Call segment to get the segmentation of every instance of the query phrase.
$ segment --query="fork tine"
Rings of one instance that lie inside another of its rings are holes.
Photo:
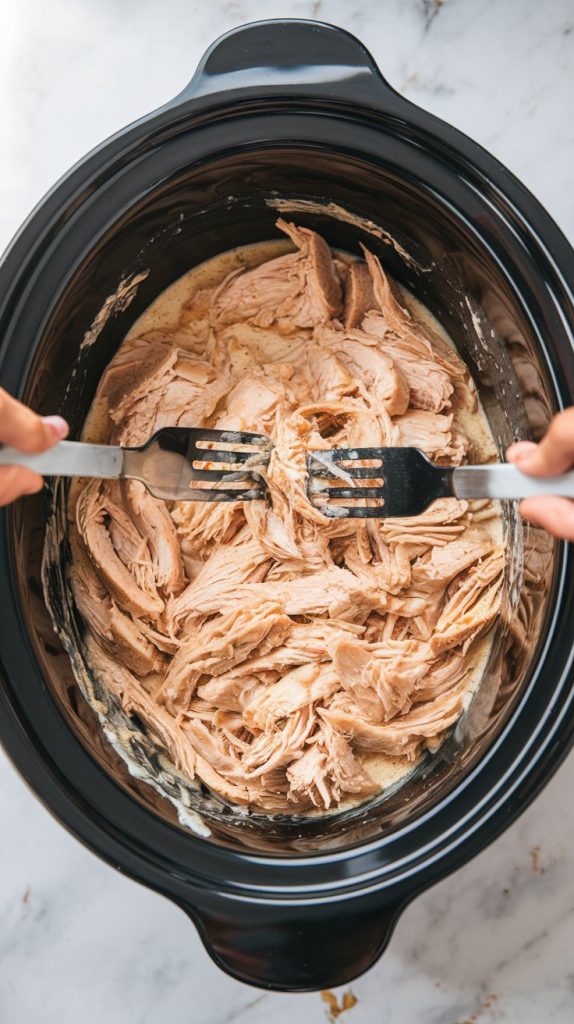
[[[387,495],[384,488],[374,486],[370,488],[366,487],[351,488],[337,487],[317,487],[312,484],[308,487],[308,492],[315,497],[322,495],[329,499],[336,498],[383,498]]]
[[[338,462],[341,461],[356,461],[365,459],[376,460],[381,463],[382,459],[381,448],[371,447],[363,447],[359,448],[345,448],[324,450],[320,450],[308,452],[308,457],[316,461]]]
[[[193,481],[197,480],[199,481],[203,480],[217,482],[221,481],[225,483],[229,482],[240,481],[246,482],[251,481],[257,481],[257,473],[245,470],[241,471],[225,471],[214,469],[197,469],[193,466],[190,470],[190,477]]]
[[[362,519],[381,518],[386,516],[385,501],[389,496],[385,489],[384,458],[385,452],[379,448],[370,447],[366,448],[333,449],[326,451],[309,452],[306,459],[309,476],[307,484],[307,495],[314,507],[329,519],[344,518]],[[349,484],[353,480],[372,480],[371,486],[341,486],[341,480],[349,477]],[[344,505],[337,503],[337,499],[347,499],[353,502],[357,499],[366,499],[370,504],[360,505]],[[376,464],[368,466],[353,464],[368,461]],[[339,486],[330,486],[334,482]]]
[[[143,447],[123,449],[124,457],[122,473],[125,477],[142,481],[155,496],[165,500],[204,501],[212,502],[227,501],[246,501],[264,499],[267,493],[267,486],[262,472],[268,464],[273,446],[270,438],[260,434],[204,428],[166,427],[158,430]],[[239,446],[244,450],[232,449],[232,445]],[[202,441],[206,447],[198,447]]]
[[[377,479],[383,476],[382,467],[345,466],[343,472],[350,477],[357,479]],[[343,478],[340,474],[329,471],[326,467],[319,470],[309,468],[309,462],[308,464],[309,473],[313,478],[328,481],[339,481]]]
[[[371,448],[334,449],[327,451],[308,452],[306,461],[309,475],[307,486],[307,494],[312,504],[329,517],[341,517],[345,514],[350,517],[359,518],[365,506],[351,506],[347,509],[342,505],[328,506],[330,499],[383,499],[371,512],[380,516],[387,495],[384,487],[383,459],[381,449]],[[345,481],[346,477],[353,479],[373,481],[370,486],[341,486],[341,480]],[[376,466],[356,466],[351,463],[366,461],[377,462]],[[331,472],[326,464],[330,463],[334,467]],[[334,482],[340,486],[329,486]],[[379,485],[382,479],[383,485]]]
[[[438,498],[453,496],[452,467],[443,467],[433,464],[423,452],[415,447],[397,447],[334,449],[329,452],[318,452],[307,462],[309,473],[307,484],[307,495],[313,506],[328,518],[389,518],[419,515]],[[372,479],[372,486],[352,487],[356,470],[363,470],[358,478],[363,480]],[[377,467],[353,466],[354,462],[362,462],[378,460]],[[349,499],[353,504],[341,505],[341,499]],[[357,498],[365,501],[365,505],[355,504]],[[334,479],[338,486],[329,486]],[[347,486],[341,486],[341,477]],[[326,461],[327,469],[322,468]]]
[[[343,474],[356,479],[375,479],[381,477],[383,473],[382,460],[380,450],[372,449],[357,449],[335,449],[328,451],[308,452],[306,459],[308,473],[313,477],[328,480],[339,480],[343,478]],[[352,464],[352,460],[359,461],[366,460],[379,463],[374,466],[357,466]],[[331,471],[326,463],[334,464],[336,468]],[[350,464],[343,466],[337,466],[337,464],[344,461]]]
[[[148,488],[153,495],[164,500],[180,500],[204,502],[239,502],[265,499],[267,490],[257,487],[250,488],[245,490],[239,489],[192,488],[185,490],[184,495],[181,488],[158,487],[148,485]]]
[[[188,454],[188,458],[194,462],[219,462],[228,464],[241,463],[248,463],[251,465],[265,465],[269,460],[269,456],[265,453],[258,454],[252,451],[240,451],[213,449],[200,449],[193,443],[189,445]]]
[[[362,506],[342,506],[325,504],[327,505],[314,505],[315,508],[328,518],[344,518],[348,519],[355,518],[367,519],[372,518],[377,518],[379,519],[387,517],[383,506],[372,507]]]
[[[222,501],[226,502],[235,501],[245,501],[256,500],[264,498],[266,493],[264,489],[255,487],[250,489],[244,490],[239,489],[235,490],[215,489],[190,489],[189,494],[189,500],[198,501]]]
[[[272,446],[271,439],[256,433],[220,430],[211,428],[183,428],[187,429],[190,437],[194,442],[202,440],[222,444],[239,444],[259,447],[263,451],[270,451]]]

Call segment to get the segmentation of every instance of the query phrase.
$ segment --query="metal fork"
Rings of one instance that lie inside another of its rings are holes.
[[[326,516],[332,518],[361,518],[412,517],[420,514],[437,498],[452,497],[467,499],[487,498],[515,500],[540,495],[557,495],[574,499],[574,471],[557,477],[537,478],[529,477],[512,464],[465,465],[458,467],[446,467],[435,465],[419,450],[413,447],[395,448],[390,447],[370,448],[334,449],[307,453],[307,493],[310,501]],[[362,504],[338,504],[350,499]],[[355,486],[355,480],[361,480],[361,485]]]
[[[15,465],[29,468],[44,476],[91,477],[106,479],[132,479],[141,481],[152,495],[162,499],[217,502],[246,501],[265,498],[266,484],[261,472],[269,462],[272,445],[271,439],[260,434],[199,428],[172,427],[158,430],[145,445],[138,447],[123,447],[63,441],[44,453],[26,454],[13,448],[0,447],[0,466]]]

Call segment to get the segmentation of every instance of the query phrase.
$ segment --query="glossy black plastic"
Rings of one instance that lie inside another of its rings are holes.
[[[451,468],[435,466],[418,448],[404,448],[370,447],[354,449],[351,454],[348,449],[333,449],[320,455],[320,462],[311,453],[307,454],[308,483],[307,493],[313,503],[328,517],[337,519],[341,514],[341,509],[345,508],[345,517],[362,519],[421,515],[436,499],[454,496]],[[335,462],[353,479],[342,486],[341,477],[329,472],[328,465]],[[351,504],[348,499],[362,499]],[[352,481],[365,480],[364,485]],[[367,466],[355,465],[367,461]]]
[[[255,23],[224,36],[209,50],[187,89],[171,103],[115,136],[74,168],[42,202],[12,244],[0,269],[0,383],[44,412],[62,412],[78,434],[103,369],[130,325],[156,295],[189,267],[226,248],[276,236],[274,200],[282,197],[336,204],[384,227],[379,237],[311,207],[299,219],[323,232],[331,244],[354,251],[365,241],[381,255],[388,269],[442,318],[472,367],[500,444],[543,428],[552,408],[571,403],[574,393],[574,252],[544,210],[500,164],[460,133],[404,100],[388,86],[362,44],[342,30],[309,21]],[[415,895],[466,861],[502,831],[541,789],[570,748],[573,736],[570,555],[564,548],[546,555],[547,576],[532,583],[536,618],[533,646],[523,660],[509,647],[506,674],[483,723],[453,757],[446,744],[440,759],[385,803],[328,821],[266,822],[248,816],[240,825],[214,814],[210,839],[181,828],[170,805],[130,777],[101,737],[99,726],[75,688],[68,658],[54,635],[39,581],[46,512],[40,498],[33,498],[0,516],[0,671],[0,735],[7,753],[41,799],[72,832],[110,863],[177,902],[193,919],[211,956],[228,972],[248,983],[290,992],[342,984],[370,966],[386,946],[400,912]],[[80,345],[106,299],[138,275],[144,275],[128,303],[118,302],[93,344]],[[535,371],[536,385],[522,383],[522,401],[501,400],[506,380],[516,383],[517,351]],[[497,349],[487,344],[492,323],[497,329]],[[472,327],[482,324],[481,344]]]

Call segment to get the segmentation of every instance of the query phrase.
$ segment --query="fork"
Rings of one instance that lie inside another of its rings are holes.
[[[514,465],[505,463],[448,467],[434,465],[423,452],[413,447],[367,447],[307,452],[307,495],[312,504],[329,518],[363,518],[410,517],[419,515],[438,498],[451,497],[462,499],[488,498],[492,499],[515,500],[538,495],[557,495],[574,499],[574,471],[556,477],[536,478],[527,476]],[[342,500],[363,501],[360,505],[337,504]],[[355,487],[356,479],[363,482]]]
[[[261,472],[269,462],[272,445],[270,438],[260,434],[199,428],[172,427],[159,430],[141,447],[124,447],[63,441],[44,453],[27,454],[10,447],[0,447],[0,466],[15,465],[29,468],[44,476],[91,477],[106,479],[131,479],[141,481],[152,495],[167,500],[227,502],[263,499],[266,494],[266,484]]]

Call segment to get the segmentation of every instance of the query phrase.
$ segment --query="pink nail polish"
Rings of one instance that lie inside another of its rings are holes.
[[[47,416],[42,418],[44,423],[55,438],[60,440],[66,437],[69,431],[67,422],[60,416],[55,415],[53,416]]]

